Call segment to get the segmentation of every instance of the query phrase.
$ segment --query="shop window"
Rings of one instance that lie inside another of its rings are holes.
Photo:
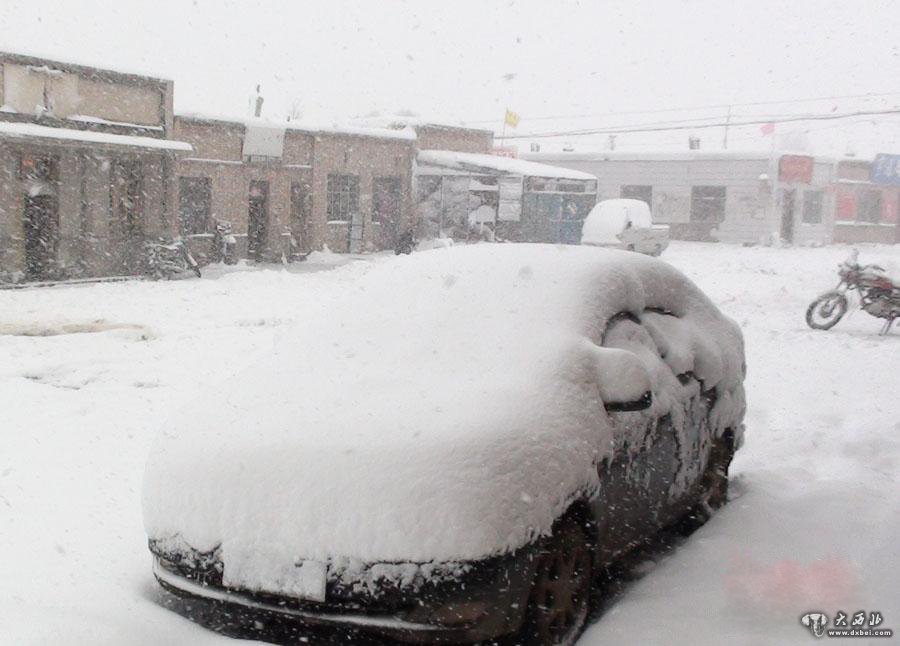
[[[180,228],[182,235],[190,235],[206,233],[210,231],[211,197],[211,179],[206,177],[179,177],[179,216]]]
[[[821,190],[808,190],[804,192],[802,216],[802,222],[808,224],[818,224],[822,222],[822,216],[824,192]]]
[[[327,203],[326,216],[329,221],[349,221],[359,210],[359,176],[355,175],[329,174],[327,180]]]
[[[857,222],[876,223],[880,222],[881,216],[881,191],[876,189],[860,189],[857,194]]]
[[[722,186],[692,186],[690,220],[694,222],[720,223],[725,220],[726,187]]]
[[[649,206],[652,206],[652,186],[648,185],[622,185],[620,191],[620,197],[624,198],[640,200],[644,202]]]
[[[417,177],[416,185],[417,193],[417,201],[420,202],[428,199],[441,191],[442,176],[427,176],[423,175]]]

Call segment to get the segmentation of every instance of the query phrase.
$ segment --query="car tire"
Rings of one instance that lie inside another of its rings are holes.
[[[730,433],[726,433],[723,437],[716,439],[711,449],[706,468],[700,482],[700,493],[696,503],[677,525],[680,533],[684,535],[688,535],[703,525],[711,518],[715,511],[727,503],[728,491],[728,470],[734,454],[733,442]]]
[[[584,528],[571,516],[559,523],[548,543],[539,551],[527,610],[517,643],[526,646],[569,646],[575,643],[583,631],[589,615],[593,574],[593,557],[589,540]]]

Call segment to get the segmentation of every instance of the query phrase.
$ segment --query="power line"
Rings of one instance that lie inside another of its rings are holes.
[[[759,119],[725,122],[699,124],[694,123],[690,124],[662,125],[658,122],[608,128],[588,129],[525,134],[507,135],[507,139],[529,139],[555,137],[567,137],[604,134],[620,134],[646,132],[654,132],[691,129],[703,129],[717,127],[736,127],[767,124],[772,123],[786,123],[804,121],[824,121],[869,116],[900,114],[900,108],[886,110],[860,111],[849,113],[838,113],[815,115],[799,115],[792,117],[785,117],[778,119]]]
[[[844,95],[815,97],[777,101],[763,101],[736,103],[714,104],[702,106],[682,107],[641,110],[621,111],[600,113],[569,115],[548,115],[532,117],[524,116],[529,121],[590,118],[608,116],[619,116],[643,114],[652,114],[685,111],[712,109],[721,109],[741,107],[806,103],[810,102],[832,100],[852,99],[875,98],[900,95],[900,91],[883,93],[870,93],[854,95]],[[462,122],[468,124],[486,124],[500,122],[501,118],[470,120]]]
[[[712,119],[721,119],[721,116],[704,116],[679,119],[669,119],[649,122],[627,123],[605,126],[609,129],[628,129],[632,127],[661,126],[672,126],[686,124],[695,124],[699,127],[705,126]],[[747,114],[737,115],[740,119],[749,120],[758,120],[764,123],[797,120],[815,119],[823,113],[763,113],[761,114]],[[721,125],[735,125],[726,118],[726,123]],[[900,109],[900,105],[885,109]],[[718,124],[710,124],[714,126]]]

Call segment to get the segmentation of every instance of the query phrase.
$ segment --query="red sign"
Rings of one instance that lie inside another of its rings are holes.
[[[784,155],[780,158],[779,169],[779,180],[783,182],[796,182],[810,184],[812,180],[814,163],[813,157],[801,155]]]
[[[511,158],[517,158],[517,147],[498,147],[493,148],[492,154],[496,156]]]

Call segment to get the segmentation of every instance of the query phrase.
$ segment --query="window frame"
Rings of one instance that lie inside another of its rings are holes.
[[[337,173],[329,173],[327,177],[326,192],[326,221],[339,221],[348,222],[352,221],[352,216],[359,213],[360,181],[360,175]]]
[[[694,223],[711,224],[719,224],[725,221],[726,217],[727,201],[727,186],[721,185],[693,185],[691,189],[690,222]],[[698,217],[701,213],[697,206],[703,203],[703,200],[721,202],[721,209],[720,213],[713,213],[711,210],[703,214],[705,217]],[[711,195],[700,196],[699,193],[704,192],[712,193],[714,190],[717,194]],[[718,195],[719,191],[722,195]],[[708,217],[711,213],[712,217]]]
[[[881,224],[882,216],[883,195],[879,188],[859,188],[856,197],[856,220],[858,223],[871,224]],[[864,216],[864,203],[867,208]]]
[[[643,201],[652,209],[653,191],[653,185],[646,185],[624,184],[620,186],[620,198],[629,199],[635,199]],[[647,192],[647,200],[643,196],[639,197],[634,194],[636,193],[643,193]]]

